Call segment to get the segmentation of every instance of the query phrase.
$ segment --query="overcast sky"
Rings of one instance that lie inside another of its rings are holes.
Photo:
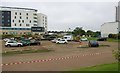
[[[38,12],[41,13],[42,13],[48,16],[48,30],[68,30],[69,28],[74,29],[76,27],[83,27],[83,29],[88,30],[89,30],[89,29],[94,31],[99,30],[100,30],[100,26],[104,23],[109,22],[114,22],[115,20],[115,6],[117,6],[117,2],[2,2],[1,4],[0,2],[1,6],[19,7],[31,8],[38,9]]]

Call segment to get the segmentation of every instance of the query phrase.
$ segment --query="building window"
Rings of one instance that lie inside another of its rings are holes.
[[[21,21],[24,23],[24,20]]]
[[[31,24],[31,19],[30,22]]]
[[[21,16],[21,13],[20,14]]]
[[[44,18],[47,19],[47,17]]]
[[[14,18],[16,19],[16,15]]]
[[[21,15],[20,18],[21,19],[22,19]]]
[[[14,20],[13,21],[14,23]]]
[[[19,22],[20,24],[20,19]]]
[[[22,26],[22,24],[19,25]]]
[[[4,16],[1,17],[4,18]]]
[[[8,20],[10,17],[11,16],[8,16]]]
[[[10,20],[7,21],[10,22]]]
[[[28,15],[28,13],[25,14]]]
[[[17,15],[17,12],[15,12],[15,15]]]
[[[2,33],[5,34],[5,32]]]
[[[15,25],[16,27],[16,24]]]
[[[28,19],[28,17],[25,18]]]
[[[26,26],[29,26],[29,24],[26,24]]]

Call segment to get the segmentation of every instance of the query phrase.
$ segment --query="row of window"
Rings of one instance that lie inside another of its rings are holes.
[[[18,17],[15,16],[14,18],[16,19]],[[22,19],[21,15],[20,18],[21,19]],[[28,17],[25,18],[28,19]]]
[[[22,32],[24,33],[20,32],[21,33],[15,32],[4,32],[1,34],[31,34],[31,32]]]
[[[15,13],[16,16],[18,13],[16,12]],[[19,16],[20,15],[23,13],[19,13]],[[28,13],[25,14],[28,16]]]
[[[0,28],[2,30],[31,30],[31,28]]]
[[[15,11],[15,15],[18,15],[17,11],[16,13]],[[36,16],[37,14],[36,13],[32,14]],[[21,11],[19,14],[20,15],[22,15]],[[25,14],[28,16],[28,13]],[[43,17],[44,19],[44,16]],[[45,16],[45,18],[46,18],[46,17]]]
[[[26,26],[31,26],[28,24],[26,24]],[[17,26],[16,23],[15,26]],[[22,24],[19,25],[22,26]]]
[[[23,20],[19,20],[19,23],[22,21],[23,24],[24,22],[24,20]],[[31,19],[29,22],[31,23]],[[15,22],[14,19],[13,22]]]

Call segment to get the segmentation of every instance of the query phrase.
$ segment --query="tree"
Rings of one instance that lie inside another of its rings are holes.
[[[74,37],[75,36],[79,36],[78,35],[80,36],[85,35],[85,31],[81,28],[83,27],[76,27],[73,32]]]
[[[89,30],[85,33],[89,36],[90,35],[93,35],[94,32],[90,30]]]

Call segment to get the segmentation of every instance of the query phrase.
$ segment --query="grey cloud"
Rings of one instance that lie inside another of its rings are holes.
[[[118,3],[110,2],[70,2],[72,3],[68,2],[43,2],[45,3],[37,2],[18,2],[20,3],[12,2],[5,2],[7,3],[2,3],[2,5],[7,6],[24,7],[33,8],[38,9],[40,13],[46,14],[48,17],[48,30],[68,30],[68,28],[72,28],[73,29],[78,26],[81,27],[82,27],[87,30],[89,29],[94,30],[100,30],[100,26],[105,22],[110,22],[115,21],[115,7],[117,4]]]

